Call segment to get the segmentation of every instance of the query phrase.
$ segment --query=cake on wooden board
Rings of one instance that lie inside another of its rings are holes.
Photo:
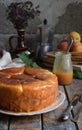
[[[1,70],[0,71],[0,109],[9,111],[18,112],[28,112],[40,110],[47,107],[53,103],[54,102],[55,102],[58,95],[58,81],[56,75],[49,71],[44,69],[36,68],[28,68],[23,67],[19,68],[9,68]]]

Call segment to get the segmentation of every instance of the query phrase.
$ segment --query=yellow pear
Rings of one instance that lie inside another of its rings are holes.
[[[79,33],[74,31],[69,33],[69,37],[72,37],[74,41],[74,43],[79,43],[81,41],[81,37]]]

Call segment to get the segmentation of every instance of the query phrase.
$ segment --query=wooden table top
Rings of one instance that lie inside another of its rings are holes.
[[[82,130],[82,113],[80,114],[78,122],[74,123],[76,122],[71,121],[71,119],[68,120],[64,122],[64,121],[59,122],[59,118],[63,112],[64,112],[75,94],[82,94],[82,80],[78,79],[74,79],[72,84],[68,86],[59,86],[59,90],[60,90],[65,93],[66,98],[65,99],[64,103],[56,109],[50,112],[43,114],[36,115],[30,116],[12,116],[11,114],[11,116],[3,114],[0,114],[0,130]],[[78,111],[79,108],[82,107],[82,103],[79,102],[73,109],[73,111],[71,111],[71,116],[75,116]]]

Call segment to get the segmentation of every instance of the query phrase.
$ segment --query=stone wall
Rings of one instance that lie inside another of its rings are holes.
[[[82,6],[82,0],[44,0],[33,0],[31,1],[35,4],[33,5],[38,5],[39,3],[40,7],[41,13],[38,19],[36,19],[30,23],[29,22],[29,27],[27,27],[26,34],[26,38],[27,36],[30,40],[30,36],[32,36],[31,39],[32,39],[32,43],[31,43],[28,41],[31,47],[34,49],[36,48],[36,44],[35,40],[34,40],[36,36],[34,34],[32,35],[28,34],[29,31],[31,31],[31,33],[35,33],[38,24],[39,25],[45,19],[43,18],[47,18],[49,24],[53,26],[54,32],[54,39],[53,41],[54,47],[59,43],[60,39],[64,39],[67,34],[72,31],[76,31],[82,34],[82,10],[81,12]],[[5,48],[3,49],[9,50],[9,37],[14,34],[16,35],[16,31],[13,26],[11,22],[6,19],[7,14],[6,10],[8,5],[12,2],[27,1],[25,0],[0,0],[0,47]]]

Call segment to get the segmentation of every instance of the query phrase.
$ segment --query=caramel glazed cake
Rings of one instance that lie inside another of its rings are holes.
[[[35,111],[40,110],[51,105],[54,101],[55,103],[58,93],[58,81],[56,75],[49,71],[44,69],[36,68],[27,68],[21,67],[23,68],[9,68],[1,70],[0,71],[0,109],[15,112],[31,112]]]

